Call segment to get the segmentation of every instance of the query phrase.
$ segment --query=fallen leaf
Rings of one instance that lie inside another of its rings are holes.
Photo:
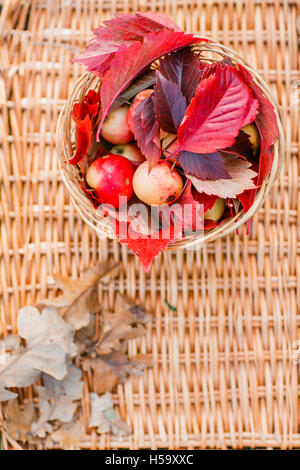
[[[26,347],[23,347],[20,352],[9,354],[5,364],[0,365],[0,387],[25,387],[35,382],[40,377],[41,371],[49,374],[59,380],[63,379],[67,372],[67,361],[69,357],[74,357],[77,351],[76,345],[73,342],[74,331],[61,317],[55,308],[44,308],[41,314],[37,308],[33,307],[24,307],[18,311],[18,331],[20,336],[26,340]]]
[[[13,399],[15,400],[10,401],[5,409],[5,413],[4,427],[10,436],[17,441],[27,442],[30,438],[31,426],[34,421],[36,417],[36,412],[35,407],[33,403],[27,403],[21,408],[17,399]]]
[[[149,321],[151,317],[144,307],[138,305],[126,296],[117,293],[115,305],[115,313],[107,312],[102,312],[101,319],[101,334],[98,341],[97,350],[98,354],[107,354],[114,350],[120,350],[122,341],[140,336],[146,334],[145,324]]]
[[[1,388],[0,386],[0,402],[5,401],[11,400],[17,397],[18,395],[15,393],[10,391],[5,388]]]
[[[78,400],[82,397],[83,389],[83,383],[81,380],[82,372],[73,365],[70,365],[67,376],[62,380],[57,380],[50,376],[45,374],[43,376],[43,380],[44,386],[37,387],[39,395],[40,409],[40,415],[38,421],[33,423],[31,427],[31,431],[34,436],[45,437],[46,433],[52,431],[52,425],[50,421],[58,420],[61,422],[68,422],[72,421],[75,412],[79,404],[73,401]]]
[[[187,108],[183,121],[178,131],[178,139],[182,150],[187,150],[191,152],[212,153],[232,145],[240,129],[247,124],[251,123],[255,118],[259,104],[237,70],[232,66],[222,64],[216,68],[215,73],[204,79],[200,83],[197,89],[194,97]]]
[[[53,430],[53,426],[48,422],[51,411],[51,404],[49,403],[47,389],[42,386],[37,386],[36,389],[38,393],[39,397],[39,410],[40,414],[38,420],[32,423],[31,428],[31,432],[33,436],[41,438],[45,437],[47,433],[51,433]]]
[[[77,421],[69,423],[63,423],[58,429],[51,433],[51,438],[54,442],[58,442],[61,449],[66,450],[76,450],[81,448],[81,442],[87,439],[88,437],[85,432],[82,424],[79,419]]]
[[[224,157],[226,168],[232,179],[207,180],[203,181],[191,175],[187,175],[199,193],[203,192],[209,195],[216,195],[222,198],[234,198],[239,194],[246,190],[251,189],[256,187],[253,181],[257,174],[257,173],[250,168],[252,163],[237,157],[224,155]]]
[[[112,399],[110,393],[107,392],[100,397],[94,393],[90,393],[91,412],[90,416],[89,425],[91,427],[97,427],[97,432],[100,434],[110,432],[115,435],[120,436],[127,436],[131,434],[130,428],[115,412],[113,408],[113,404]]]
[[[119,382],[123,382],[128,375],[136,375],[140,376],[145,368],[149,367],[152,363],[147,356],[139,355],[130,360],[127,355],[119,351],[112,351],[111,353],[104,355],[100,355],[95,358],[90,358],[88,357],[83,359],[83,369],[86,370],[92,369],[93,373],[95,390],[98,394],[102,394],[113,389]]]
[[[99,282],[107,283],[110,279],[118,274],[120,267],[120,263],[114,263],[106,262],[95,267],[91,267],[84,271],[82,279],[74,279],[68,276],[54,275],[54,279],[58,288],[62,290],[63,294],[52,300],[45,299],[40,302],[38,306],[48,305],[56,307],[61,315],[67,323],[71,325],[77,330],[88,325],[90,320],[90,312],[96,312],[100,308],[98,300],[97,287]]]

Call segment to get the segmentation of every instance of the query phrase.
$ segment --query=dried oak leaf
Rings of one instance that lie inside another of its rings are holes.
[[[151,366],[152,362],[146,355],[138,355],[132,359],[129,359],[127,355],[119,351],[112,351],[111,353],[104,355],[97,356],[96,358],[90,358],[88,357],[83,359],[83,369],[88,370],[92,369],[94,378],[95,391],[99,394],[102,394],[113,389],[118,383],[124,381],[128,375],[142,375],[142,371],[146,368]]]
[[[64,321],[58,313],[56,309],[52,307],[47,307],[40,313],[38,309],[34,307],[23,307],[18,313],[18,330],[20,337],[26,339],[26,346],[21,348],[18,352],[13,352],[7,355],[5,363],[0,365],[0,388],[7,387],[25,387],[36,381],[40,376],[41,372],[45,372],[59,380],[63,379],[67,373],[67,361],[69,357],[73,357],[77,353],[77,348],[73,341],[74,332],[73,328]]]
[[[97,350],[98,354],[107,354],[114,350],[119,350],[121,346],[121,341],[137,337],[145,334],[146,332],[145,324],[149,321],[150,315],[145,308],[136,304],[130,299],[122,294],[118,293],[116,298],[115,313],[106,312],[104,311],[101,316],[102,325],[101,334],[97,346]]]
[[[52,300],[45,299],[40,302],[38,306],[49,305],[56,307],[61,315],[67,323],[71,325],[77,330],[88,325],[90,320],[90,313],[99,310],[99,304],[98,299],[97,286],[100,281],[106,283],[119,272],[120,264],[116,263],[105,262],[98,266],[94,267],[90,267],[84,271],[82,279],[76,279],[58,274],[54,276],[57,287],[63,291],[63,294]]]
[[[40,407],[41,413],[37,422],[33,422],[31,429],[33,436],[45,437],[46,433],[52,431],[52,425],[48,422],[51,421],[58,420],[62,422],[70,422],[72,419],[78,405],[78,404],[73,401],[80,399],[82,397],[83,387],[83,383],[81,379],[82,374],[81,370],[72,365],[70,365],[67,376],[62,380],[57,380],[46,374],[43,375],[43,380],[44,386],[37,387],[39,395]]]
[[[4,423],[4,427],[7,432],[11,437],[17,441],[25,442],[29,440],[30,436],[31,426],[36,418],[36,414],[35,407],[33,403],[27,403],[21,408],[17,399],[16,399],[9,402],[4,412],[5,418]]]
[[[110,432],[115,435],[120,436],[127,436],[131,434],[130,428],[115,412],[113,408],[113,404],[112,399],[110,393],[106,392],[105,394],[100,397],[94,393],[90,393],[91,412],[90,416],[89,425],[91,427],[97,427],[97,432],[100,434]]]
[[[59,442],[59,447],[65,450],[76,450],[81,448],[80,444],[83,440],[87,439],[87,435],[85,434],[83,425],[78,418],[78,420],[73,422],[67,423],[63,423],[58,429],[51,433],[51,439],[55,442]]]

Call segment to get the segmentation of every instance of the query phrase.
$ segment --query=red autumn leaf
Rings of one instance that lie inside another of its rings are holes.
[[[188,180],[186,187],[180,198],[174,205],[174,206],[178,205],[178,210],[175,209],[175,218],[176,222],[181,220],[183,232],[199,230],[205,227],[205,222],[203,219],[204,212],[212,208],[218,197],[214,195],[209,195],[196,191],[192,186],[191,180]]]
[[[89,71],[93,71],[100,76],[104,74],[109,67],[115,53],[121,45],[125,43],[128,45],[135,41],[142,41],[144,36],[151,32],[156,32],[167,29],[174,31],[183,31],[172,20],[161,14],[150,13],[136,13],[135,15],[125,14],[120,14],[108,21],[103,22],[104,26],[99,27],[93,31],[95,37],[91,40],[89,45],[84,52],[70,61],[74,62],[78,62],[87,66]]]
[[[153,98],[155,114],[161,129],[171,134],[176,134],[179,126],[180,125],[186,110],[187,104],[186,100],[177,84],[167,79],[158,71],[156,73],[156,85],[154,89],[154,93]]]
[[[69,163],[74,165],[81,161],[85,156],[89,147],[92,136],[92,126],[90,117],[88,113],[88,109],[87,104],[83,102],[84,103],[75,103],[72,111],[71,116],[76,125],[77,135],[77,146],[76,151],[73,157],[69,161]]]
[[[191,152],[198,152],[201,148],[201,153],[212,153],[219,149],[222,149],[232,145],[240,129],[253,121],[256,115],[258,106],[258,101],[254,99],[251,91],[244,82],[235,68],[223,63],[222,65],[216,68],[215,73],[201,81],[196,91],[195,95],[187,109],[185,117],[178,131],[178,138],[182,150],[187,150]]]
[[[205,180],[206,181],[201,180],[196,177],[189,175],[188,176],[197,190],[201,193],[203,192],[209,195],[216,195],[222,198],[234,198],[239,194],[243,193],[246,190],[253,189],[256,187],[253,180],[257,175],[257,173],[251,169],[251,163],[234,155],[224,154],[224,160],[227,171],[231,177],[231,179]]]
[[[184,150],[179,152],[179,161],[181,166],[186,174],[192,175],[202,180],[216,180],[222,178],[231,178],[227,171],[222,153],[218,151],[213,153],[203,154],[196,153],[190,152]]]
[[[201,78],[202,72],[201,64],[200,64],[198,56],[193,53],[188,47],[166,56],[161,60],[159,70],[164,77],[178,85],[186,99],[188,104],[189,104],[194,95]]]
[[[150,166],[152,166],[159,160],[161,153],[161,148],[159,134],[159,128],[158,123],[155,117],[152,95],[151,95],[139,103],[132,114],[128,115],[128,125],[133,133],[139,147],[146,159],[150,162]]]
[[[156,33],[151,32],[144,37],[142,43],[138,42],[134,42],[129,46],[122,43],[111,62],[109,69],[103,76],[100,94],[101,96],[101,119],[97,133],[97,138],[99,137],[102,125],[111,105],[122,92],[128,87],[131,82],[157,59],[161,56],[171,52],[182,48],[195,42],[199,42],[199,39],[190,34],[185,34],[182,32],[176,32],[168,30],[162,30]]]
[[[272,167],[274,154],[273,153],[273,147],[278,135],[278,129],[276,116],[272,105],[259,88],[253,81],[249,72],[240,65],[239,69],[245,81],[252,91],[255,97],[259,102],[259,107],[257,116],[255,121],[260,137],[260,155],[259,160],[258,175],[255,181],[257,188],[259,188],[264,180],[268,175]],[[252,205],[258,189],[242,192],[238,197],[246,213]]]
[[[254,96],[259,102],[258,114],[257,115],[255,121],[260,137],[260,144],[261,148],[259,166],[259,186],[263,180],[267,177],[272,167],[273,159],[273,146],[278,136],[278,129],[276,115],[273,106],[254,82],[250,74],[243,66],[239,65],[239,69],[246,84],[251,89]]]
[[[132,230],[128,233],[127,238],[120,238],[120,242],[127,245],[138,257],[144,268],[145,272],[149,271],[153,260],[156,256],[168,246],[168,244],[172,242],[176,239],[181,238],[182,232],[181,225],[177,226],[168,227],[153,234],[149,236],[146,236],[133,231]]]
[[[225,149],[222,149],[222,152],[231,153],[229,154],[234,154],[242,158],[246,158],[249,161],[253,162],[254,160],[253,152],[253,148],[248,134],[241,130],[237,136],[233,145]]]
[[[97,115],[99,108],[100,96],[100,92],[95,92],[92,88],[87,94],[84,99],[84,101],[87,105],[88,113],[91,119]]]

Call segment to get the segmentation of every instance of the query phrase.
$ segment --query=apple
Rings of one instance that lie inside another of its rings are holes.
[[[134,172],[134,166],[128,159],[120,155],[108,154],[98,158],[90,166],[86,175],[86,180],[89,186],[95,190],[95,195],[99,202],[103,204],[111,204],[116,208],[120,206],[120,197],[125,198],[125,202],[129,200],[133,193],[133,188],[132,183]]]
[[[140,103],[141,102],[152,94],[155,91],[152,89],[145,89],[137,94],[134,99],[131,106],[129,108],[127,115],[127,122],[130,129],[130,124],[136,108]]]
[[[259,134],[256,125],[253,123],[247,125],[240,129],[244,132],[249,136],[249,139],[252,146],[253,153],[254,157],[257,153],[258,148],[259,144]]]
[[[101,136],[106,140],[111,143],[116,144],[127,144],[133,139],[133,135],[128,125],[127,120],[127,114],[129,109],[129,105],[125,104],[108,113],[101,130]]]
[[[110,153],[115,154],[121,155],[129,160],[133,163],[135,164],[139,164],[146,160],[145,159],[145,158],[142,154],[137,145],[133,144],[119,144],[121,145],[114,146],[110,151]]]
[[[171,204],[179,198],[183,187],[183,182],[179,173],[174,168],[171,172],[172,165],[167,162],[157,164],[150,170],[148,161],[146,161],[140,165],[135,172],[133,179],[133,189],[138,198],[150,206],[160,206],[166,204]]]
[[[176,135],[174,134],[168,134],[167,136],[162,139],[162,152],[164,157],[168,159],[169,162],[174,163],[174,161],[177,161],[177,165],[180,166],[178,159],[179,155],[179,152],[177,151],[179,147],[179,143]],[[169,156],[173,154],[175,154],[171,157]]]
[[[218,198],[215,202],[211,209],[208,209],[204,214],[204,219],[209,219],[216,222],[217,221],[220,219],[224,212],[225,208],[225,203],[224,199],[220,198]]]

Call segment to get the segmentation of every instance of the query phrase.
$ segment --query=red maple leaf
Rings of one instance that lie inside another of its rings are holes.
[[[256,115],[259,103],[253,96],[252,92],[241,77],[238,71],[232,66],[225,64],[215,68],[215,73],[201,81],[191,102],[187,108],[183,122],[179,128],[178,135],[178,139],[182,150],[187,150],[191,152],[212,153],[218,150],[231,146],[242,127],[252,122]]]

